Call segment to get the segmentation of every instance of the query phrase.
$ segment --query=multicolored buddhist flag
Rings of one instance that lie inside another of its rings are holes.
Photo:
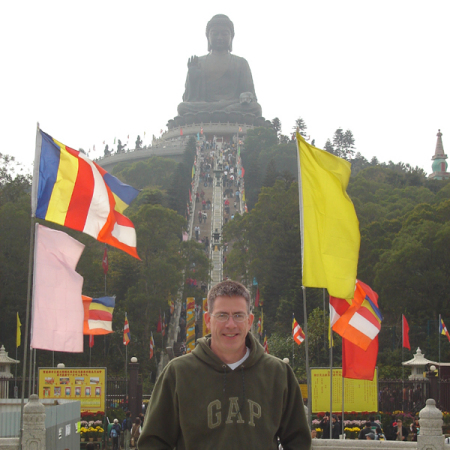
[[[262,323],[261,316],[258,320],[257,325],[257,332],[261,337],[262,333]]]
[[[187,298],[186,301],[186,353],[193,351],[195,347],[195,298]]]
[[[294,314],[293,315],[292,331],[294,340],[299,346],[305,339],[305,335],[302,329],[299,325],[295,319]]]
[[[327,152],[316,148],[307,143],[297,131],[296,135],[298,151],[300,226],[302,249],[302,282],[305,287],[326,288],[331,296],[344,299],[352,299],[355,287],[360,241],[359,224],[353,204],[346,192],[351,172],[350,163]]]
[[[351,301],[330,296],[330,319],[333,331],[337,332],[340,336],[346,339],[365,350],[380,331],[383,318],[378,307],[378,294],[367,285],[358,279],[354,291],[354,295]]]
[[[208,310],[207,302],[207,298],[203,298],[202,303],[202,326],[203,336],[205,336],[208,334],[208,330],[205,318],[205,314]]]
[[[32,215],[87,234],[100,241],[120,249],[139,259],[136,250],[136,233],[132,222],[122,214],[134,198],[139,194],[138,190],[125,184],[107,172],[97,164],[89,159],[82,153],[64,145],[38,128],[32,191]]]
[[[125,320],[123,334],[123,343],[124,345],[128,345],[129,344],[131,335],[130,334],[130,330],[128,321],[127,317],[127,313],[125,311]]]
[[[170,295],[169,294],[168,300],[168,304],[170,308],[170,314],[172,315],[174,312],[175,305],[174,301]]]
[[[152,332],[151,331],[150,346],[150,358],[151,360],[154,355],[154,341]]]
[[[445,335],[446,335],[449,341],[450,341],[450,335],[448,331],[446,326],[445,325],[441,316],[440,314],[440,321],[439,330],[440,334]]]
[[[112,321],[115,304],[115,297],[108,297],[92,298],[82,295],[82,298],[84,310],[84,318],[83,335],[103,335],[112,333]]]
[[[266,333],[264,333],[264,339],[263,343],[264,351],[265,353],[269,354],[269,349],[267,339]]]

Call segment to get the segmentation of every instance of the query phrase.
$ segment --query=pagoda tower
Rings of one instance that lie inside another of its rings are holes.
[[[450,172],[447,172],[448,165],[446,161],[447,155],[444,153],[442,139],[442,134],[439,128],[437,135],[437,140],[435,152],[434,156],[432,158],[433,163],[432,164],[432,172],[429,176],[430,179],[442,180],[446,179],[450,179]]]

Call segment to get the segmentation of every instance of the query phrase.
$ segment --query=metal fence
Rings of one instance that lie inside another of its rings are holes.
[[[441,380],[432,377],[421,380],[379,380],[378,384],[379,388],[379,410],[384,412],[405,411],[403,412],[418,413],[425,405],[427,399],[432,398],[436,401],[437,407],[442,411],[450,411],[450,379]]]

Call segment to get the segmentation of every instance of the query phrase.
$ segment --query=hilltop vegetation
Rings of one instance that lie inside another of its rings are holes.
[[[378,292],[384,320],[380,337],[380,350],[379,363],[382,375],[398,376],[402,373],[384,365],[400,365],[401,341],[401,313],[406,315],[410,325],[410,339],[413,351],[420,345],[427,358],[438,360],[438,315],[450,318],[450,305],[446,294],[450,287],[450,258],[447,251],[450,243],[450,181],[427,180],[423,170],[401,163],[379,164],[375,157],[370,163],[360,153],[351,160],[352,172],[348,192],[354,203],[360,224],[361,244],[357,276]],[[238,217],[225,227],[225,240],[236,242],[228,257],[225,270],[229,277],[249,282],[256,278],[264,305],[264,324],[279,357],[292,355],[292,340],[290,336],[292,312],[300,323],[304,322],[301,283],[301,248],[299,234],[298,187],[296,181],[296,143],[276,144],[276,134],[268,130],[255,129],[250,134],[250,144],[241,152],[246,174],[246,194],[251,207],[249,213]],[[328,306],[322,290],[307,288],[308,317],[313,322],[311,340],[322,344],[313,354],[314,365],[328,366],[327,323]],[[442,348],[442,360],[450,360],[450,345]],[[304,360],[304,348],[295,346],[300,361]],[[278,170],[277,149],[280,149],[283,170]],[[340,348],[335,349],[335,363],[340,365]],[[253,176],[247,178],[249,170]]]
[[[438,314],[450,320],[450,307],[447,296],[450,286],[450,181],[428,180],[422,170],[400,163],[380,163],[374,157],[370,162],[357,153],[351,158],[352,172],[348,192],[354,203],[360,223],[361,241],[358,277],[378,292],[384,320],[380,337],[379,364],[382,376],[399,376],[401,372],[401,313],[406,315],[410,325],[410,340],[414,351],[419,345],[428,358],[437,360]],[[151,330],[155,331],[160,309],[168,315],[168,299],[175,296],[180,287],[184,287],[184,297],[195,297],[199,303],[204,294],[198,288],[185,285],[181,273],[185,270],[185,278],[208,279],[209,262],[198,243],[181,241],[181,233],[186,227],[186,206],[188,201],[192,166],[195,155],[195,141],[188,142],[182,163],[156,157],[130,165],[120,164],[113,170],[116,177],[143,190],[126,212],[137,229],[139,261],[116,249],[109,249],[109,270],[106,280],[107,295],[117,295],[113,326],[115,333],[106,337],[96,337],[92,355],[96,365],[108,366],[109,373],[120,374],[124,369],[124,349],[122,335],[125,310],[128,314],[132,340],[129,349],[140,361],[143,372],[156,372],[155,359],[148,361],[148,344]],[[246,197],[250,212],[231,221],[224,227],[224,240],[234,244],[228,254],[224,274],[250,285],[256,278],[264,305],[264,327],[268,333],[271,353],[281,357],[292,356],[291,324],[293,311],[298,322],[303,324],[296,148],[296,144],[266,128],[250,131],[241,153],[245,174]],[[14,358],[15,340],[15,316],[18,311],[24,325],[27,289],[30,225],[30,203],[31,179],[11,172],[12,161],[3,157],[0,175],[0,301],[3,313],[0,318],[0,341]],[[307,288],[307,302],[311,365],[328,366],[327,322],[328,300],[322,290]],[[105,246],[86,235],[42,221],[47,226],[65,231],[86,245],[77,270],[84,278],[83,293],[93,297],[105,295],[105,280],[101,264]],[[81,355],[57,354],[54,360],[69,365],[88,365],[88,351]],[[298,375],[304,370],[304,346],[295,346]],[[38,351],[38,366],[51,365],[51,352]],[[441,360],[450,361],[450,346],[446,341],[442,348]],[[340,348],[338,344],[334,350],[336,366],[340,364]],[[161,347],[161,335],[154,333],[158,353]]]

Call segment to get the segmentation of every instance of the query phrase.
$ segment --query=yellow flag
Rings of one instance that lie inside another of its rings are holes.
[[[329,348],[333,347],[334,346],[334,342],[332,329],[331,324],[331,318],[328,322],[328,336]]]
[[[21,344],[21,324],[18,312],[17,313],[17,323],[16,340],[16,347],[19,347]]]
[[[316,148],[307,143],[297,131],[296,135],[299,158],[299,190],[300,224],[302,243],[302,265],[303,283],[304,287],[326,288],[331,296],[346,299],[352,299],[354,295],[360,242],[359,224],[353,204],[346,192],[351,170],[350,163],[327,152]]]

